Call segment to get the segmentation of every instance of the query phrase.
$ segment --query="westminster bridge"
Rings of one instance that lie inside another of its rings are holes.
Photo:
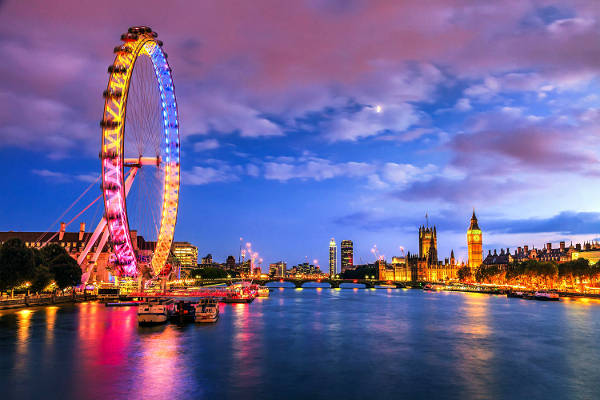
[[[258,278],[252,279],[252,282],[265,287],[269,283],[283,283],[288,282],[293,284],[297,288],[303,288],[305,283],[310,283],[329,284],[331,288],[340,288],[340,284],[360,284],[364,285],[364,288],[374,288],[377,286],[383,286],[386,288],[404,288],[411,285],[406,282],[394,282],[371,279],[336,279],[324,278],[320,279],[310,278]],[[248,280],[249,279],[237,278],[220,278],[218,279],[196,279],[194,283],[195,285],[206,286],[226,284],[229,285],[239,282]],[[314,288],[312,285],[310,288]]]

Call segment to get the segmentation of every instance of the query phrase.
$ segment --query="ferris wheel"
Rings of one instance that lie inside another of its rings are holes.
[[[130,27],[121,37],[123,44],[114,48],[115,58],[113,64],[108,67],[109,78],[107,88],[104,92],[104,105],[101,142],[102,195],[104,202],[104,215],[78,260],[81,265],[95,241],[100,238],[97,249],[101,250],[110,238],[114,254],[112,265],[119,276],[136,276],[144,265],[155,277],[164,270],[171,248],[177,216],[180,179],[180,145],[177,107],[170,67],[157,34],[148,27]],[[145,234],[149,236],[154,245],[150,256],[143,259],[136,254],[137,240],[131,233],[131,229],[140,229],[141,225],[146,227]],[[92,267],[83,275],[84,282],[88,280]],[[138,204],[136,212],[132,210],[134,202]],[[99,255],[95,254],[90,265],[94,263]]]

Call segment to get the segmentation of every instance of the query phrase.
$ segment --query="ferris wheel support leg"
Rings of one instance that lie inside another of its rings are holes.
[[[92,235],[88,241],[84,249],[77,259],[78,264],[81,265],[85,260],[91,248],[98,238],[100,234],[106,227],[106,220],[104,216],[95,229]]]
[[[80,266],[84,263],[91,248],[96,242],[102,232],[102,237],[99,243],[92,259],[88,264],[86,271],[82,276],[82,283],[86,284],[91,274],[91,271],[108,240],[109,234],[106,218],[104,216],[97,226],[82,252],[78,257],[77,261]],[[125,182],[125,195],[127,196],[131,188],[138,169],[134,167],[131,169],[130,173]]]
[[[103,234],[100,240],[92,258],[88,264],[87,271],[82,277],[82,283],[87,284],[93,268],[96,264],[98,259],[108,240],[109,236],[109,232],[106,226],[103,230]]]

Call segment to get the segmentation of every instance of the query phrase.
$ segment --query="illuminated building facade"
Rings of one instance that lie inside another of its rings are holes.
[[[193,245],[188,242],[173,242],[172,248],[172,252],[179,262],[183,270],[184,269],[192,269],[197,267],[198,261],[198,252],[197,247]]]
[[[470,226],[467,232],[468,256],[468,265],[472,270],[478,267],[482,264],[483,260],[482,245],[482,233],[480,227],[479,229],[477,218],[473,209],[473,214],[471,219]]]
[[[450,258],[446,258],[442,261],[438,260],[437,241],[437,230],[435,226],[431,227],[427,226],[419,226],[418,238],[419,242],[419,255],[415,254],[407,253],[406,256],[396,257],[392,257],[391,265],[388,265],[384,268],[379,264],[379,279],[389,281],[420,281],[439,282],[457,279],[457,273],[460,266],[456,263],[453,250],[451,253]]]
[[[334,238],[331,238],[329,246],[329,273],[330,277],[334,277],[336,275],[337,271],[337,246]]]
[[[309,278],[319,279],[327,276],[322,273],[319,266],[312,265],[307,262],[305,262],[292,267],[287,274],[289,277],[302,278]]]
[[[421,226],[419,229],[419,257],[427,260],[432,263],[437,263],[438,259],[437,252],[437,233],[435,225],[431,228],[428,226]]]
[[[285,277],[287,268],[286,269],[287,265],[285,262],[281,261],[279,262],[270,264],[269,267],[269,275],[276,277]]]
[[[511,263],[516,262],[518,263],[530,260],[545,262],[561,263],[582,258],[588,260],[590,264],[594,264],[600,260],[600,244],[597,242],[585,242],[582,244],[571,245],[567,247],[564,241],[561,241],[558,247],[553,247],[551,243],[547,243],[541,248],[529,247],[528,245],[520,246],[511,253],[509,248],[497,250],[488,250],[488,254],[481,264],[488,266],[492,265],[502,267],[506,267]]]
[[[348,269],[353,267],[353,242],[350,240],[342,240],[340,248],[341,248],[341,272],[345,272]]]

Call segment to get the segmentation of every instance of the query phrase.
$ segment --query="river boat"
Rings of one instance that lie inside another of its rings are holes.
[[[506,293],[507,297],[512,298],[523,298],[524,296],[524,292],[520,291],[509,291]]]
[[[240,282],[242,283],[231,284],[227,289],[227,293],[225,297],[223,297],[221,301],[225,303],[251,303],[255,298],[257,294],[257,289],[252,287],[258,285],[253,285],[248,282]]]
[[[246,284],[246,282],[241,282],[242,288],[245,292],[253,294],[256,297],[269,297],[270,293],[268,288],[254,283],[250,284]]]
[[[560,297],[558,293],[552,292],[540,291],[536,291],[534,295],[534,299],[536,300],[545,301],[559,301]]]
[[[132,301],[128,302],[119,302],[105,303],[105,306],[108,307],[119,307],[136,306],[141,304],[141,302],[137,301]]]
[[[169,312],[169,320],[180,323],[189,322],[194,322],[196,313],[196,303],[191,301],[186,301],[180,300],[174,304],[174,306]]]
[[[215,299],[204,299],[196,304],[195,311],[195,323],[212,323],[217,321],[219,317],[219,312],[218,301]]]
[[[256,297],[245,294],[242,294],[228,293],[226,297],[223,297],[221,301],[225,303],[251,303],[254,299]]]
[[[427,283],[423,288],[423,290],[435,291],[439,291],[443,289],[444,288],[440,285],[431,284]]]
[[[137,315],[138,325],[152,325],[161,324],[167,322],[168,316],[170,310],[173,306],[173,300],[167,300],[165,301],[152,301],[144,303],[140,303],[138,306]]]
[[[258,297],[269,297],[270,293],[270,292],[269,288],[263,286],[259,286],[258,289],[257,294],[258,292]]]

